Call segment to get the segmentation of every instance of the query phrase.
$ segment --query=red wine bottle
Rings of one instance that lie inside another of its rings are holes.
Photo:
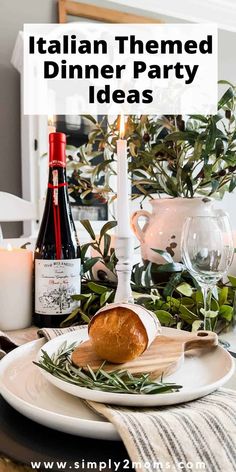
[[[72,300],[71,296],[80,293],[80,248],[71,211],[68,194],[66,174],[66,137],[64,133],[51,133],[49,136],[49,177],[47,194],[44,212],[36,244],[35,253],[35,304],[34,323],[38,326],[43,327],[58,327],[63,320],[66,319],[78,303]]]

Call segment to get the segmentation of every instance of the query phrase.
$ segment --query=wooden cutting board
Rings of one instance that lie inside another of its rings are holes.
[[[181,366],[184,360],[185,352],[192,351],[191,355],[200,356],[203,350],[214,348],[218,343],[218,338],[215,333],[208,331],[199,331],[195,333],[185,333],[171,337],[162,335],[157,336],[149,348],[139,357],[134,360],[121,364],[113,364],[108,362],[104,365],[103,369],[109,372],[123,369],[135,374],[144,373],[148,373],[152,374],[152,378],[157,378],[163,375],[171,374]],[[75,366],[85,368],[89,365],[94,371],[98,370],[101,365],[103,360],[97,356],[90,341],[86,341],[76,348],[72,354],[72,361]]]

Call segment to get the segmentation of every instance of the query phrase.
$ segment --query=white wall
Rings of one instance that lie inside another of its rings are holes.
[[[236,84],[236,62],[235,58],[236,40],[236,33],[230,32],[223,30],[219,30],[218,40],[219,42],[219,79],[223,78],[228,80]]]

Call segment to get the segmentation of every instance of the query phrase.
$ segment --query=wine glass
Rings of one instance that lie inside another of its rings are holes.
[[[203,216],[187,217],[183,228],[181,242],[182,256],[185,266],[201,288],[203,297],[203,308],[202,312],[204,316],[204,329],[211,329],[211,320],[210,316],[211,304],[211,296],[213,288],[220,279],[227,273],[228,269],[231,264],[233,259],[234,249],[233,238],[228,217],[221,211],[214,216]]]

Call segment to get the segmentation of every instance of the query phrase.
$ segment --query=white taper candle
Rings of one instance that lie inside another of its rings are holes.
[[[121,115],[120,128],[120,139],[117,140],[117,226],[117,236],[122,237],[130,237],[130,226],[129,203],[129,188],[128,173],[127,150],[127,140],[123,138],[124,134],[124,117],[125,116]]]
[[[128,173],[127,150],[127,141],[124,137],[124,116],[121,116],[120,123],[120,138],[117,142],[117,224],[117,230],[115,242],[115,252],[118,260],[116,268],[118,282],[115,297],[115,302],[121,303],[126,302],[133,302],[133,300],[130,283],[132,267],[133,244],[130,227],[129,204],[129,188]]]

